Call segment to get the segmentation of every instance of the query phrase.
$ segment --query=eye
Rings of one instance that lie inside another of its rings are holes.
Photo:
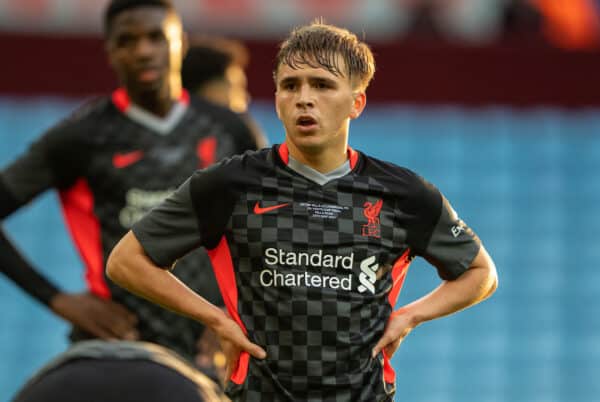
[[[163,31],[159,30],[155,31],[153,31],[149,33],[149,39],[154,42],[158,42],[162,41],[166,39],[166,37]]]
[[[117,47],[121,48],[128,47],[132,45],[134,41],[134,37],[131,35],[123,34],[125,35],[120,35],[116,38],[115,42]]]
[[[325,89],[329,89],[333,87],[327,82],[323,81],[317,81],[314,85],[315,88],[318,89],[322,90]]]
[[[289,81],[281,84],[281,88],[284,90],[288,91],[292,91],[295,90],[296,86],[297,85],[293,82],[289,82]]]

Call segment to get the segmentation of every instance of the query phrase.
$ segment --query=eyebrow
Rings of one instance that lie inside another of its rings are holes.
[[[278,82],[278,85],[283,85],[291,83],[294,83],[298,81],[299,79],[296,77],[286,77]]]
[[[314,82],[321,82],[325,83],[329,85],[334,85],[336,84],[335,80],[334,80],[330,78],[318,76],[309,76],[307,81]],[[290,77],[286,77],[279,81],[278,85],[283,85],[291,83],[295,83],[300,80],[300,78],[296,76],[292,76]]]

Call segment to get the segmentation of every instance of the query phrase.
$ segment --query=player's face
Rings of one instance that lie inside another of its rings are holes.
[[[124,11],[115,17],[106,45],[110,61],[121,83],[129,92],[142,93],[160,91],[168,87],[169,79],[180,74],[182,57],[183,37],[181,22],[176,14],[160,7],[143,6]]]
[[[306,65],[302,65],[294,69],[283,63],[278,67],[276,78],[276,107],[277,113],[285,128],[287,140],[292,142],[300,151],[312,153],[334,148],[344,152],[347,145],[347,139],[350,119],[358,117],[364,108],[366,101],[365,94],[353,87],[347,75],[336,75],[324,68],[317,68]],[[342,71],[346,71],[343,60],[340,65]]]

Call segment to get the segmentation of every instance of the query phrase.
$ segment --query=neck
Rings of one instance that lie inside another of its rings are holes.
[[[322,149],[317,149],[313,148],[305,149],[296,146],[293,142],[286,138],[286,144],[288,148],[290,156],[299,162],[314,169],[323,174],[329,173],[339,167],[348,160],[347,143],[346,137],[345,139],[336,144],[325,147]]]
[[[127,91],[131,101],[140,107],[157,116],[164,117],[169,113],[174,104],[181,98],[182,90],[181,79],[178,77],[171,77],[168,84],[155,91],[149,92],[142,92],[128,88]]]

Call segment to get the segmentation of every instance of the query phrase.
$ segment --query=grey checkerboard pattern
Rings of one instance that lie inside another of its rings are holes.
[[[268,357],[264,362],[251,359],[247,381],[238,387],[230,383],[229,393],[234,400],[253,401],[392,401],[394,385],[384,383],[382,358],[371,359],[371,350],[382,334],[391,310],[387,297],[392,285],[391,267],[406,249],[406,232],[393,224],[395,203],[389,191],[375,179],[351,174],[321,186],[285,168],[277,167],[270,176],[264,176],[260,187],[246,192],[236,205],[229,222],[228,240],[236,272],[239,299],[238,306],[241,319],[245,324],[253,341],[265,347]],[[288,251],[330,254],[342,256],[354,254],[352,269],[281,266],[266,266],[263,253],[268,247]],[[334,275],[352,278],[352,290],[299,286],[264,287],[260,281],[260,273],[265,267],[283,273],[289,272]],[[374,294],[357,292],[360,261],[375,254],[380,264]],[[380,214],[381,238],[362,237],[362,226],[368,222],[363,212],[365,201],[385,200]],[[313,217],[303,203],[330,205],[345,207],[336,218]],[[257,201],[262,208],[287,203],[291,205],[262,214],[252,213]]]

